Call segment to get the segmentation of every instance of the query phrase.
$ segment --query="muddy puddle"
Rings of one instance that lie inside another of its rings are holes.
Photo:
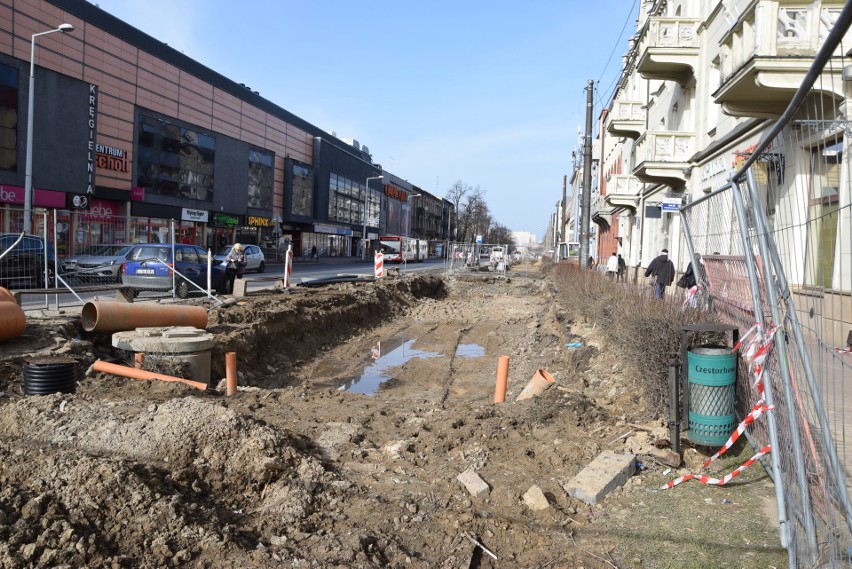
[[[390,340],[377,343],[371,350],[370,356],[373,361],[365,367],[360,376],[349,380],[339,386],[338,390],[371,395],[377,392],[381,384],[393,378],[392,370],[402,366],[413,358],[428,358],[441,357],[445,354],[420,350],[412,348],[417,339],[396,338]]]
[[[479,357],[485,356],[485,349],[483,346],[476,344],[458,344],[455,354],[456,357],[466,357],[470,358]]]

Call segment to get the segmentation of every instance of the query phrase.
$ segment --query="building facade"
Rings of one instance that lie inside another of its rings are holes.
[[[404,210],[385,211],[388,178],[373,180],[368,191],[365,179],[383,174],[365,147],[336,137],[272,103],[250,88],[223,76],[105,12],[86,0],[0,0],[0,211],[0,231],[21,231],[25,190],[26,130],[29,90],[33,85],[32,205],[48,214],[34,219],[33,232],[42,233],[45,223],[67,228],[67,234],[58,236],[60,251],[70,251],[82,243],[158,241],[168,240],[171,223],[175,226],[175,239],[213,248],[229,242],[268,243],[283,235],[299,255],[315,246],[329,255],[355,255],[367,237],[378,237],[380,220],[407,234],[410,221],[398,219]],[[72,31],[43,34],[65,23],[73,25]],[[29,82],[30,54],[35,51],[34,82]]]
[[[739,0],[708,2],[697,0],[647,0],[641,2],[636,34],[631,38],[615,93],[600,118],[601,176],[599,194],[592,204],[594,222],[613,237],[599,240],[599,255],[609,255],[615,245],[637,275],[665,247],[679,271],[684,271],[688,261],[678,208],[724,185],[769,128],[788,106],[845,3],[841,0],[820,0],[798,3],[763,0]],[[766,174],[759,177],[760,193],[771,216],[796,184],[773,174],[783,162],[787,171],[808,171],[800,166],[823,156],[816,140],[812,148],[789,148],[761,156],[757,166]],[[841,102],[844,98],[839,66],[834,73],[838,80],[820,87],[825,96]],[[803,235],[801,250],[785,252],[788,258],[803,258],[808,237]],[[784,208],[785,215],[804,218],[816,212]],[[810,241],[822,239],[828,245],[831,239],[812,235]],[[821,256],[816,248],[809,252],[815,260]],[[791,266],[791,274],[802,273]],[[724,256],[727,251],[713,251]]]

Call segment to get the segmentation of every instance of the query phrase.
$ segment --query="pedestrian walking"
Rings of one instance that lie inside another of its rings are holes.
[[[311,249],[311,259],[315,261],[316,262],[318,262],[318,255],[316,245],[313,245]]]
[[[606,274],[609,279],[613,281],[616,277],[618,272],[618,260],[617,253],[614,251],[608,259],[606,269]]]
[[[697,304],[696,294],[698,290],[691,290],[698,284],[700,276],[703,274],[703,266],[701,263],[701,257],[699,253],[695,253],[695,260],[700,268],[696,272],[691,261],[681,277],[676,283],[679,288],[685,289],[686,301],[690,307],[695,308]]]
[[[621,282],[626,280],[626,262],[620,253],[617,257],[618,268],[617,275],[617,282]]]
[[[226,257],[225,286],[225,294],[233,294],[235,278],[243,279],[247,262],[243,246],[239,243],[235,243]]]
[[[674,265],[668,257],[668,250],[664,248],[659,256],[653,259],[645,272],[645,277],[652,277],[651,283],[654,287],[655,293],[655,298],[660,299],[664,297],[666,287],[672,284],[675,274],[675,270]]]

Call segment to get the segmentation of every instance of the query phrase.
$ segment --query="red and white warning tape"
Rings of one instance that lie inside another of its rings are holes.
[[[738,426],[718,452],[706,460],[702,466],[704,469],[731,447],[745,431],[748,426],[750,425],[766,411],[774,408],[774,406],[768,406],[761,398],[751,410],[746,417]]]
[[[754,385],[761,397],[716,454],[705,461],[701,468],[705,468],[728,450],[754,421],[755,421],[765,412],[775,408],[766,404],[764,398],[764,388],[762,377],[765,370],[764,365],[773,344],[773,338],[779,327],[773,324],[765,334],[760,323],[756,323],[741,337],[731,351],[737,351],[750,336],[751,340],[747,343],[743,357],[748,363],[749,371],[754,377]],[[759,458],[770,452],[771,446],[767,445],[741,466],[721,479],[712,478],[705,475],[690,473],[680,477],[664,485],[661,489],[669,489],[685,481],[695,478],[704,484],[713,485],[723,485],[739,474]]]
[[[685,300],[682,304],[682,309],[685,309],[690,306],[693,306],[698,296],[702,295],[702,288],[700,284],[697,284],[692,287],[688,289]]]
[[[732,479],[742,472],[756,461],[767,454],[771,451],[771,445],[767,445],[739,467],[730,473],[720,479],[709,477],[709,476],[690,473],[675,479],[662,486],[661,489],[670,489],[685,481],[695,479],[703,484],[710,485],[717,485],[721,486],[726,484]]]

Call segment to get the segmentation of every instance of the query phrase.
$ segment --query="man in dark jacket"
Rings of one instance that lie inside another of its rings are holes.
[[[655,278],[655,298],[663,298],[666,287],[672,284],[675,274],[675,268],[673,263],[668,257],[668,249],[662,249],[661,254],[652,260],[645,272],[645,277],[651,276]]]

